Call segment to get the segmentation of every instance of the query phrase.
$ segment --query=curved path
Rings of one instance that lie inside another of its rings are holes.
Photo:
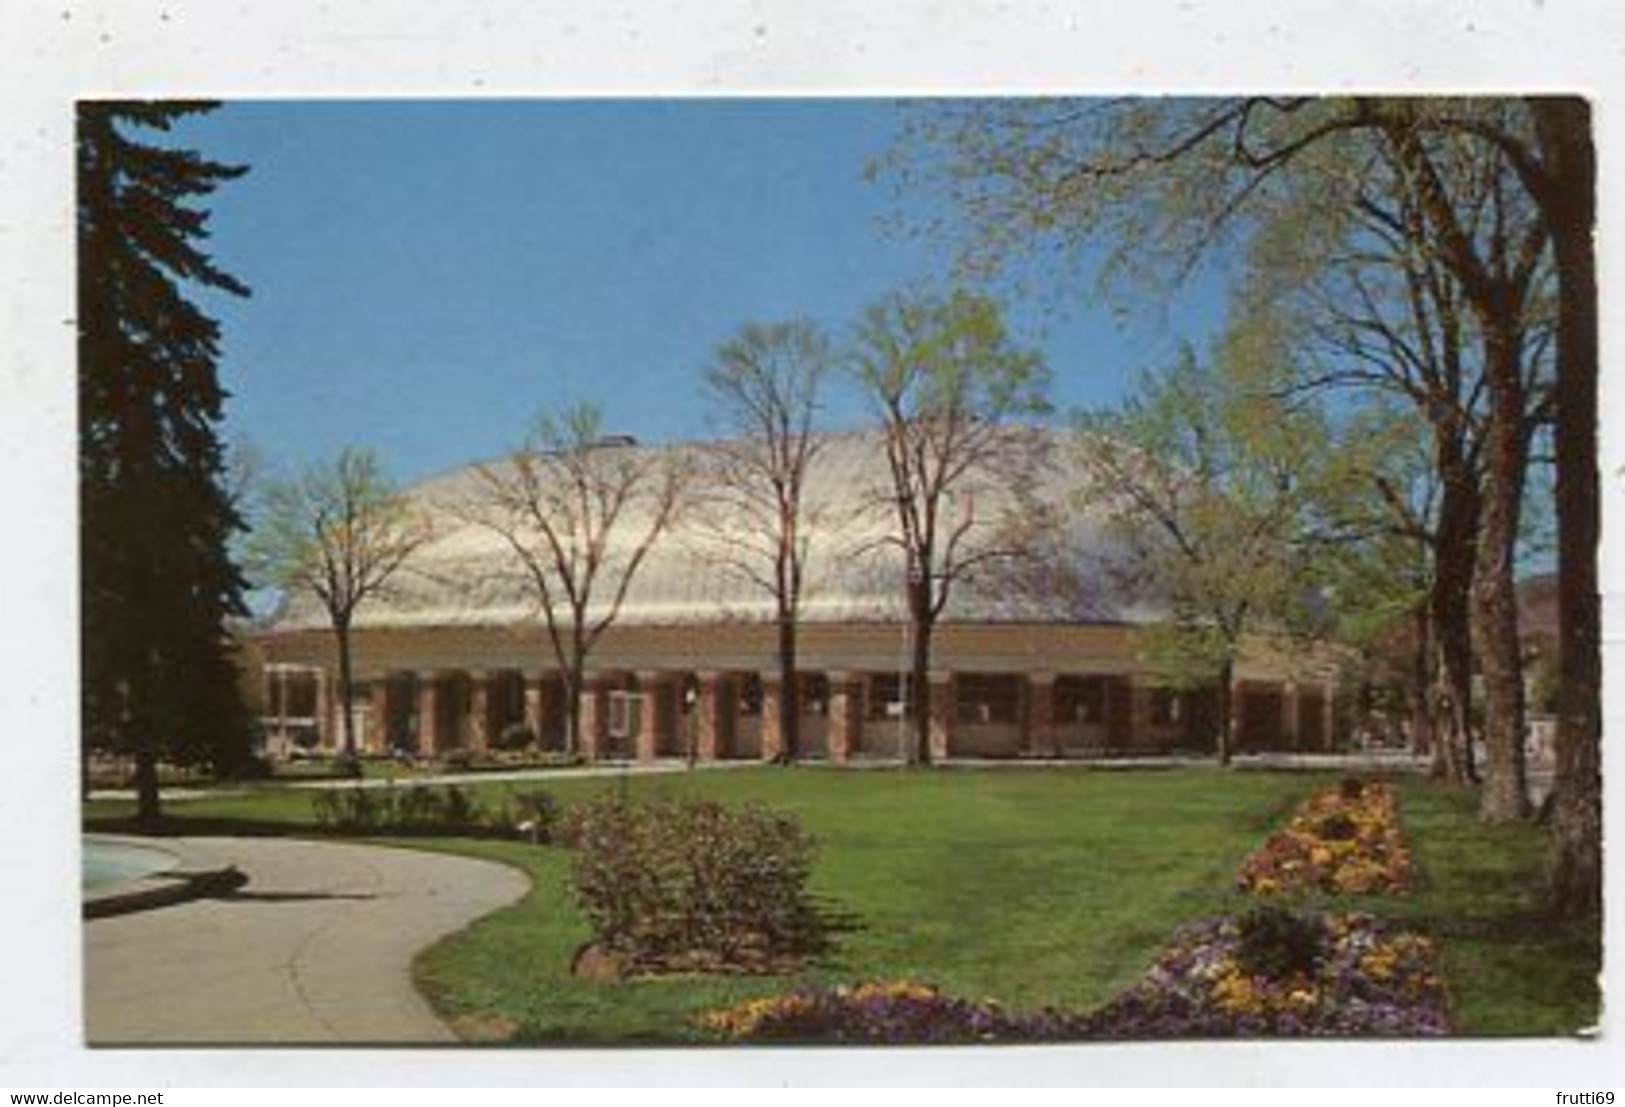
[[[530,881],[518,870],[496,863],[403,849],[282,839],[178,838],[162,840],[161,846],[181,855],[189,869],[236,865],[249,877],[247,885],[227,896],[85,922],[86,1035],[92,1045],[343,1043],[437,1043],[457,1040],[411,985],[413,955],[433,941],[526,894]]]

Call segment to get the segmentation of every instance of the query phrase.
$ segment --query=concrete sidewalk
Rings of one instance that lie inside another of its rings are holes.
[[[88,922],[84,926],[85,1026],[90,1045],[393,1044],[448,1043],[457,1039],[411,985],[411,964],[415,954],[439,938],[525,895],[530,881],[518,870],[495,863],[403,849],[279,839],[181,838],[160,840],[162,847],[181,855],[188,869],[236,864],[249,878],[235,894]]]
[[[377,778],[269,782],[252,786],[181,786],[161,789],[160,796],[164,802],[267,794],[285,790],[331,790],[404,788],[421,785],[473,785],[675,773],[694,771],[723,771],[753,768],[761,764],[753,761],[721,761],[690,764],[685,760],[670,758],[644,762],[626,761],[601,762],[585,766],[450,773],[402,777],[396,780]],[[136,800],[134,789],[94,789],[88,795],[89,800]]]
[[[393,781],[376,778],[361,780],[342,779],[261,784],[256,786],[180,787],[162,789],[161,798],[166,802],[266,794],[286,790],[330,790],[404,788],[421,785],[473,785],[697,772],[749,771],[767,768],[761,761],[727,760],[691,763],[669,758],[650,761],[616,761],[576,767],[452,773],[407,777]],[[1236,754],[1233,764],[1239,768],[1253,768],[1350,771],[1425,771],[1428,762],[1404,751],[1371,751],[1367,752]],[[1157,755],[1137,756],[989,759],[953,757],[939,763],[945,768],[1122,770],[1217,767],[1213,756]],[[902,762],[892,758],[862,758],[839,766],[816,760],[801,763],[798,768],[837,771],[887,770],[901,768]],[[135,791],[128,789],[98,789],[88,795],[91,800],[135,800]]]

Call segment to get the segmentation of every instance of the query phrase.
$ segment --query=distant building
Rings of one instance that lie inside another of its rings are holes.
[[[1533,767],[1549,767],[1555,761],[1556,715],[1551,698],[1555,695],[1559,641],[1558,578],[1549,573],[1530,577],[1518,583],[1516,592],[1519,634],[1523,659],[1528,727],[1527,752]]]
[[[937,627],[930,692],[931,740],[938,758],[1038,758],[1213,749],[1217,726],[1215,693],[1168,691],[1139,653],[1136,630],[1162,614],[1154,599],[1119,594],[1086,568],[1107,542],[1097,521],[1067,502],[1077,483],[1061,466],[1046,480],[1042,497],[1074,518],[1064,564],[1054,572],[996,571],[958,591]],[[354,702],[362,750],[438,756],[454,749],[483,750],[509,725],[526,723],[547,748],[560,748],[565,724],[563,690],[541,620],[498,537],[459,518],[456,508],[479,486],[472,468],[426,482],[410,494],[437,519],[437,538],[420,553],[390,599],[362,610],[356,625]],[[718,565],[694,527],[679,523],[654,550],[593,656],[583,708],[583,753],[587,758],[658,757],[772,758],[781,751],[772,599]],[[889,520],[866,503],[886,472],[878,437],[859,433],[828,439],[807,496],[820,507],[800,636],[802,755],[838,761],[900,757],[909,627],[902,616],[900,566],[872,549]],[[322,611],[309,597],[293,596],[253,642],[263,662],[265,721],[272,740],[334,749],[338,742],[333,639]],[[1239,750],[1327,749],[1331,747],[1335,669],[1329,653],[1296,650],[1288,657],[1261,647],[1249,652],[1235,676]]]

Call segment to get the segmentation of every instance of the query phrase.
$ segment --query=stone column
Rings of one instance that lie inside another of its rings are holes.
[[[762,690],[761,713],[761,760],[772,761],[780,758],[785,750],[780,715],[780,704],[784,691],[778,670],[760,674]]]
[[[539,749],[561,748],[568,728],[569,705],[566,683],[562,677],[544,673],[524,678],[524,723],[536,738]],[[548,745],[550,731],[555,735],[553,747]]]
[[[370,729],[368,744],[370,750],[375,753],[387,753],[390,748],[390,737],[389,728],[390,716],[389,681],[387,673],[380,673],[374,676],[370,684]]]
[[[489,671],[476,670],[469,673],[470,695],[468,704],[469,728],[469,747],[472,751],[483,752],[489,749],[495,736],[491,732],[491,712],[490,687],[493,676]]]
[[[438,752],[439,745],[438,732],[438,675],[433,672],[420,672],[417,676],[418,693],[417,718],[417,733],[418,753],[428,758]]]
[[[326,672],[323,668],[311,669],[313,693],[312,721],[316,729],[318,747],[338,750],[339,739],[332,725],[326,682]]]
[[[928,737],[932,762],[939,762],[951,756],[953,744],[952,740],[957,708],[956,685],[953,672],[931,672],[929,676]]]
[[[636,756],[639,761],[651,761],[670,750],[675,735],[675,701],[676,683],[672,674],[658,671],[643,671],[638,674],[641,702],[638,733],[635,740]]]
[[[1244,699],[1247,690],[1245,681],[1232,679],[1229,698],[1229,731],[1231,738],[1230,751],[1232,755],[1243,751],[1247,738],[1243,729],[1243,723],[1245,718]]]
[[[1294,681],[1288,680],[1281,685],[1282,735],[1282,746],[1295,751],[1301,749],[1301,734],[1299,722],[1300,700],[1300,690]]]
[[[831,763],[846,763],[861,746],[864,720],[864,680],[862,674],[842,671],[828,673],[830,693],[828,727],[828,755]]]
[[[1130,700],[1129,725],[1129,746],[1136,747],[1149,744],[1153,741],[1152,706],[1153,688],[1141,676],[1128,677]]]
[[[586,761],[594,761],[601,757],[607,743],[609,686],[604,679],[588,677],[582,690],[580,709],[579,753]]]
[[[540,740],[543,731],[544,719],[544,696],[542,683],[544,678],[539,674],[526,674],[522,676],[524,701],[523,716],[524,725]]]
[[[697,673],[698,685],[698,698],[694,709],[696,713],[696,759],[711,762],[732,752],[732,729],[736,713],[733,677],[712,670]]]
[[[1055,757],[1059,755],[1058,742],[1059,735],[1055,722],[1055,690],[1056,674],[1048,671],[1029,673],[1025,682],[1025,705],[1023,751],[1032,755],[1044,757]]]

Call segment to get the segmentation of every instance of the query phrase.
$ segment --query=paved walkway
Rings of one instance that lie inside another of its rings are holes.
[[[180,838],[161,840],[162,847],[181,855],[188,869],[238,865],[249,882],[232,895],[87,922],[84,927],[86,1031],[92,1045],[339,1043],[431,1043],[457,1040],[410,984],[413,955],[434,941],[525,895],[530,883],[518,870],[500,864],[403,849],[278,839]]]
[[[765,767],[755,760],[722,760],[690,764],[681,758],[639,762],[618,761],[575,767],[453,773],[403,777],[393,781],[378,778],[293,781],[246,787],[232,785],[164,788],[160,795],[165,802],[259,794],[281,790],[325,790],[370,789],[424,785],[469,785],[694,772],[748,771]],[[1427,761],[1401,750],[1320,754],[1312,753],[1237,754],[1233,761],[1237,767],[1248,768],[1361,771],[1426,771]],[[1158,754],[1138,757],[982,759],[958,757],[943,762],[943,766],[984,769],[1046,769],[1115,770],[1217,767],[1214,757]],[[803,762],[802,768],[838,771],[897,769],[901,763],[891,758],[860,758],[839,767],[820,761]],[[135,800],[135,791],[128,789],[97,789],[88,794],[90,800]]]
[[[346,790],[360,788],[370,789],[419,785],[466,785],[675,773],[693,771],[725,771],[751,768],[760,765],[755,761],[715,761],[690,765],[685,759],[660,759],[645,762],[615,761],[574,767],[501,770],[404,776],[394,780],[379,778],[269,782],[251,787],[233,786],[178,786],[161,789],[161,798],[164,802],[258,794],[285,789],[308,790]],[[87,797],[91,800],[135,800],[134,789],[93,789]]]

